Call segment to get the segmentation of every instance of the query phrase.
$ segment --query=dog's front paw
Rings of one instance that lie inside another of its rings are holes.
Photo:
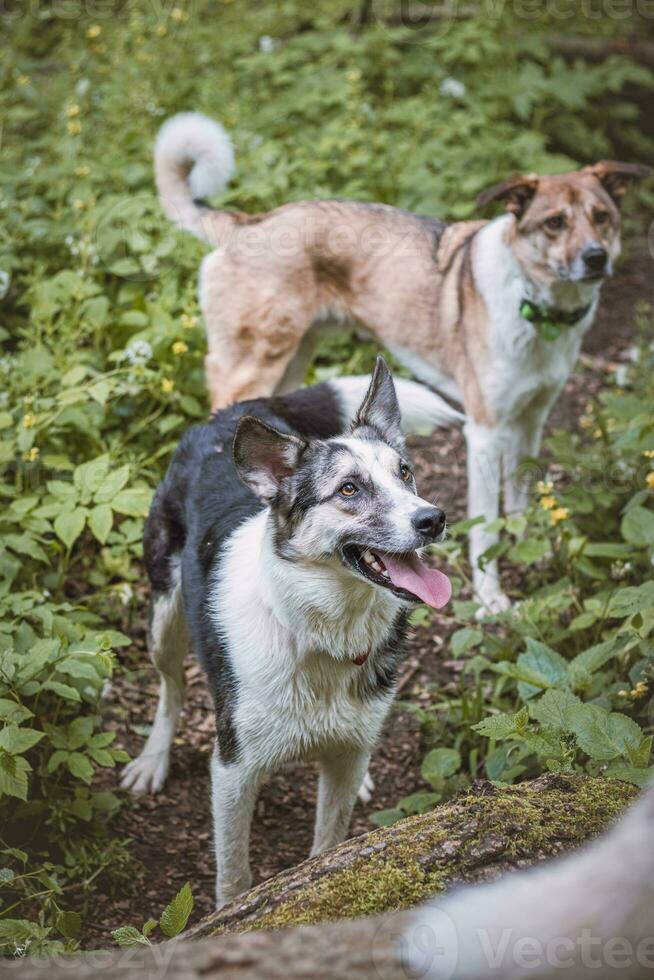
[[[508,611],[511,607],[511,601],[507,595],[498,588],[488,588],[484,590],[479,590],[478,597],[481,604],[475,615],[476,620],[480,621],[489,616],[496,615]]]
[[[169,771],[169,752],[150,753],[144,752],[126,766],[123,771],[120,782],[122,788],[129,790],[135,796],[140,796],[149,793],[157,793],[163,788]]]
[[[368,770],[364,776],[357,795],[359,800],[365,805],[370,804],[375,787],[375,785]]]

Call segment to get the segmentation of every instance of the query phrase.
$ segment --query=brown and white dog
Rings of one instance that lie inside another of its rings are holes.
[[[199,114],[181,114],[164,123],[155,145],[155,173],[163,207],[173,222],[216,247],[201,265],[200,297],[208,338],[206,370],[212,410],[238,401],[300,386],[320,333],[334,324],[352,323],[388,348],[418,379],[464,406],[468,454],[469,514],[493,521],[498,515],[502,483],[507,514],[524,508],[526,488],[514,475],[521,459],[538,454],[545,419],[576,361],[584,333],[593,322],[601,287],[620,251],[619,202],[631,179],[648,174],[646,166],[605,161],[572,173],[550,176],[514,176],[480,195],[480,205],[503,199],[508,213],[494,220],[447,223],[387,206],[329,200],[296,202],[256,215],[210,209],[201,199],[224,189],[235,168],[229,135],[215,122]],[[471,528],[471,560],[477,597],[492,613],[508,608],[494,561],[481,568],[478,559],[497,540],[482,523]]]

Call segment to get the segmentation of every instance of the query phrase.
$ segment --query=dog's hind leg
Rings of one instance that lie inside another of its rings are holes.
[[[177,726],[184,698],[184,681],[183,662],[188,646],[188,640],[178,574],[170,591],[156,596],[153,603],[151,630],[151,652],[153,661],[159,672],[160,682],[159,700],[153,725],[141,754],[124,768],[120,784],[136,795],[161,791],[168,774],[171,745]]]
[[[334,846],[346,837],[357,795],[366,775],[370,757],[369,751],[352,747],[322,759],[320,774],[314,839],[311,854],[315,855]]]

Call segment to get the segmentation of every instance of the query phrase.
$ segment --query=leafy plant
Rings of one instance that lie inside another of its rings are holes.
[[[151,945],[150,936],[157,926],[166,938],[173,938],[181,933],[185,928],[193,909],[194,902],[190,886],[187,882],[163,911],[159,919],[148,919],[140,930],[133,926],[122,926],[112,932],[112,937],[120,947],[130,947],[141,944],[146,945]]]

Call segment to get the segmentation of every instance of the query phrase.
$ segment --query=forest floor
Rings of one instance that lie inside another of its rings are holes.
[[[125,803],[113,823],[112,832],[128,840],[134,861],[130,889],[119,897],[96,892],[83,939],[85,947],[110,945],[110,931],[122,924],[139,925],[151,915],[156,916],[187,879],[196,898],[192,922],[213,909],[214,878],[208,768],[213,735],[212,709],[199,666],[189,658],[187,665],[188,694],[167,785],[161,793]],[[586,338],[581,365],[568,382],[550,420],[550,427],[576,425],[589,397],[601,389],[618,363],[628,358],[636,302],[643,299],[654,305],[653,263],[644,245],[632,248],[618,275],[606,285],[596,324]],[[255,883],[307,858],[311,844],[317,778],[316,767],[294,765],[268,782],[263,788],[254,815],[251,857]],[[382,738],[374,754],[371,771],[376,787],[371,804],[357,803],[351,828],[352,836],[371,830],[370,813],[394,805],[398,799],[425,786],[419,773],[424,750],[418,723],[400,704],[392,711]],[[139,752],[156,707],[157,679],[145,652],[146,600],[144,592],[140,618],[128,626],[135,643],[123,653],[124,670],[113,685],[106,705],[122,744],[133,756]],[[454,627],[435,616],[430,626],[413,630],[401,679],[400,699],[427,705],[434,697],[435,682],[439,699],[457,691],[460,664],[448,657],[447,637]],[[420,493],[442,504],[451,522],[464,516],[466,489],[464,441],[459,429],[446,429],[431,437],[412,440]]]

